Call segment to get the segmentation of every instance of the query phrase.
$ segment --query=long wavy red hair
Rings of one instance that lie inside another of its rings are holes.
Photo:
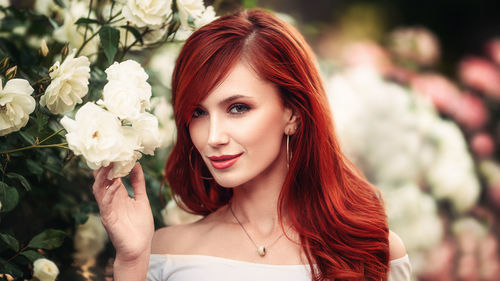
[[[383,203],[379,193],[344,155],[335,136],[333,123],[326,96],[319,73],[315,65],[312,51],[298,31],[291,26],[269,13],[261,10],[252,10],[224,16],[201,28],[190,36],[182,49],[176,64],[172,81],[172,101],[177,129],[177,140],[166,163],[166,177],[174,194],[178,195],[188,212],[207,215],[228,203],[232,195],[232,189],[224,188],[211,179],[207,168],[191,141],[188,126],[196,106],[226,76],[233,65],[240,59],[246,60],[261,77],[275,84],[280,90],[285,105],[294,110],[300,120],[299,128],[290,140],[293,153],[288,173],[280,194],[278,209],[280,219],[284,210],[299,235],[301,244],[313,272],[313,280],[386,280],[389,260],[388,229]]]

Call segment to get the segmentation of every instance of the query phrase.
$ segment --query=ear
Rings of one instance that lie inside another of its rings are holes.
[[[295,134],[300,124],[300,118],[292,108],[286,107],[284,117],[285,115],[285,128],[284,133],[287,135],[291,135]]]

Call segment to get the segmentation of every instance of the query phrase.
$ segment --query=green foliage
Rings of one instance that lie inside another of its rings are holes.
[[[68,235],[64,232],[59,230],[52,229],[48,229],[37,235],[29,242],[28,247],[31,248],[38,248],[50,250],[59,247],[62,243],[64,239],[64,237]]]
[[[108,64],[112,64],[113,61],[118,49],[118,47],[120,36],[120,31],[113,27],[108,25],[105,25],[100,29],[99,34],[104,52],[108,60]]]

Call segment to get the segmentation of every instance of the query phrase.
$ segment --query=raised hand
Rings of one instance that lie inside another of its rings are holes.
[[[131,266],[143,264],[145,263],[146,269],[150,251],[151,241],[154,231],[154,225],[152,213],[146,191],[143,171],[139,163],[136,163],[130,174],[130,179],[134,190],[135,198],[130,198],[120,178],[116,178],[111,181],[106,179],[112,165],[101,168],[94,173],[95,181],[93,185],[93,192],[101,213],[101,219],[105,227],[116,250],[115,271],[117,270],[116,266],[117,262],[123,265],[127,264]]]

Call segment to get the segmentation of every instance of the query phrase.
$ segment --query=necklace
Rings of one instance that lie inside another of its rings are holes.
[[[230,203],[229,207],[231,212],[233,216],[236,220],[245,233],[251,241],[255,246],[259,255],[259,256],[264,257],[267,253],[268,249],[276,243],[284,234],[284,232],[268,246],[267,247],[264,245],[258,246],[256,242],[254,241],[245,228],[236,216],[232,208],[232,203]],[[291,225],[287,230],[290,229]]]

